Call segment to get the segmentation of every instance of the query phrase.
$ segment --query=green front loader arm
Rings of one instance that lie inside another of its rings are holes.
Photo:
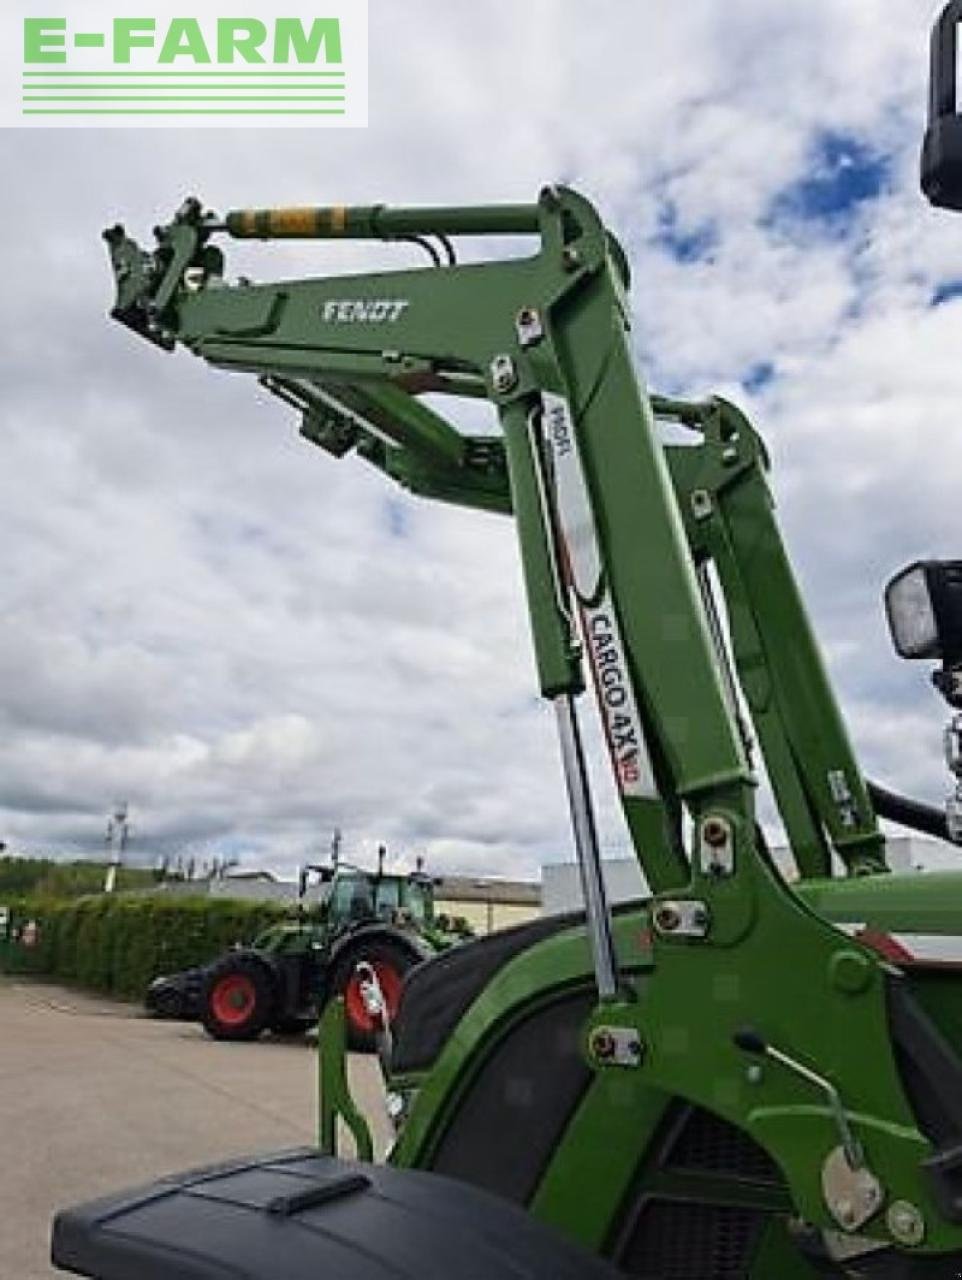
[[[914,1115],[897,1064],[887,1004],[900,978],[872,952],[839,932],[785,885],[756,834],[755,779],[698,571],[712,558],[729,598],[734,657],[802,871],[824,874],[832,846],[855,871],[885,865],[875,822],[771,517],[753,434],[730,407],[715,403],[704,417],[705,446],[687,461],[665,451],[657,434],[654,408],[631,363],[624,256],[590,204],[571,190],[550,188],[535,205],[456,210],[334,209],[233,213],[222,223],[189,201],[147,255],[117,227],[107,234],[119,287],[115,317],[163,348],[180,343],[215,367],[253,374],[303,413],[303,434],[337,457],[353,450],[414,491],[479,508],[512,512],[518,533],[540,687],[556,709],[586,904],[598,999],[585,1031],[585,1054],[598,1079],[627,1071],[650,1090],[696,1103],[753,1136],[783,1172],[796,1213],[816,1227],[889,1243],[900,1239],[885,1206],[908,1203],[926,1225],[918,1252],[962,1251],[962,1228],[945,1209],[923,1163],[934,1151]],[[243,236],[398,238],[492,234],[536,237],[532,256],[426,269],[254,285],[224,283],[222,254],[210,241],[221,231]],[[642,981],[625,969],[605,901],[574,703],[586,684],[594,690],[635,854],[654,893],[646,913],[652,968]],[[498,1016],[472,1040],[459,1035],[444,1054],[408,1122],[425,1140],[399,1147],[398,1160],[428,1161],[432,1134],[484,1060]],[[465,436],[417,398],[428,392],[488,398],[499,412],[502,440]],[[553,1213],[548,1191],[536,1211]]]
[[[774,514],[774,502],[767,483],[768,459],[763,443],[738,408],[719,398],[701,405],[664,405],[664,415],[683,419],[702,436],[700,445],[667,447],[670,470],[706,595],[711,593],[712,582],[704,571],[709,563],[716,568],[725,601],[738,682],[760,742],[767,769],[800,875],[818,877],[832,875],[831,853],[834,849],[852,875],[886,870],[884,842],[789,561]]]

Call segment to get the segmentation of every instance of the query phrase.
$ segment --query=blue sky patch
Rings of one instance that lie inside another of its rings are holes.
[[[407,537],[409,530],[408,515],[402,504],[394,499],[387,499],[385,503],[385,516],[388,532],[392,537],[400,539]]]
[[[680,262],[689,263],[709,259],[718,242],[718,228],[711,222],[693,226],[680,226],[677,208],[672,201],[665,201],[659,212],[659,228],[654,241]]]
[[[773,224],[807,222],[835,225],[867,202],[878,198],[887,187],[890,160],[869,147],[853,135],[831,132],[819,134],[810,152],[807,172],[775,197],[765,221]]]
[[[741,384],[746,391],[753,392],[760,391],[775,378],[775,367],[771,361],[759,361],[750,366],[748,370],[741,377]]]
[[[933,308],[962,295],[962,280],[954,279],[941,282],[933,289],[929,305]]]

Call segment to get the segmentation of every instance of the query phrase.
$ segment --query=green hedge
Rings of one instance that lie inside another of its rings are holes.
[[[30,899],[7,903],[15,929],[34,919],[38,927],[37,944],[29,948],[14,940],[0,941],[0,969],[7,972],[44,974],[102,992],[140,999],[154,976],[210,961],[236,943],[248,943],[263,929],[287,914],[281,906],[226,899],[184,898],[124,894],[91,896],[69,901]]]
[[[108,868],[106,863],[83,861],[58,861],[48,858],[31,858],[0,856],[0,904],[10,898],[27,898],[64,899],[99,893],[103,889]],[[141,868],[122,866],[117,868],[116,890],[147,890],[161,880],[161,873]]]

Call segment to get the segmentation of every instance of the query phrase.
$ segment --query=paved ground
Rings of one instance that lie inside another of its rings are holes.
[[[316,1108],[315,1056],[304,1041],[263,1041],[253,1044],[218,1044],[196,1026],[147,1020],[133,1007],[93,999],[53,985],[0,978],[0,1280],[48,1280],[59,1275],[47,1263],[50,1218],[56,1208],[124,1188],[160,1175],[237,1154],[288,1147],[314,1141]],[[387,1138],[375,1061],[357,1057],[351,1064],[352,1082],[367,1114],[375,1120],[382,1150]]]

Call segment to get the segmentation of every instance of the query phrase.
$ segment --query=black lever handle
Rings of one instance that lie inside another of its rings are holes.
[[[734,1032],[732,1038],[736,1047],[747,1053],[758,1056],[764,1056],[768,1047],[765,1039],[757,1030],[751,1027],[743,1027]]]

